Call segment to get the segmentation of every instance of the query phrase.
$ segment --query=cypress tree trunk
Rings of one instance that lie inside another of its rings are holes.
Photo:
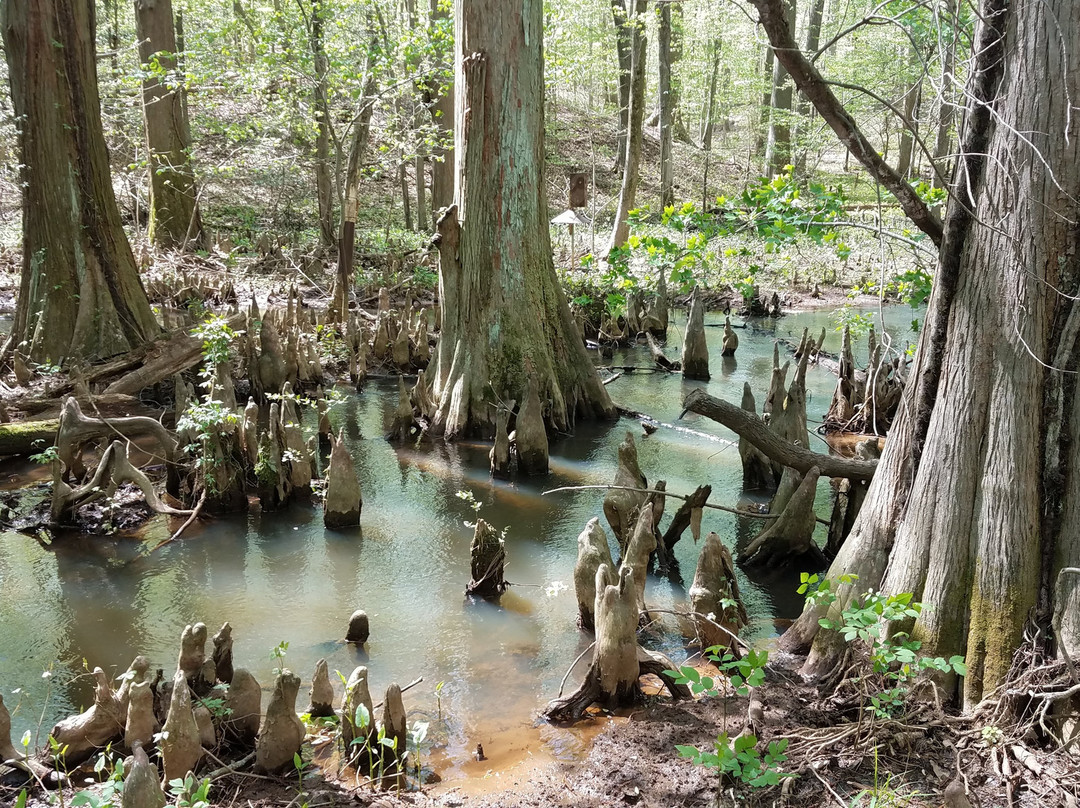
[[[334,197],[331,161],[330,155],[331,147],[330,116],[328,93],[328,62],[324,46],[325,8],[323,0],[312,0],[309,35],[316,77],[315,91],[316,133],[316,185],[319,211],[320,241],[324,248],[333,248],[336,242],[333,205]]]
[[[65,358],[110,356],[152,338],[158,331],[116,205],[101,122],[94,49],[95,12],[93,0],[58,0],[43,8],[32,0],[6,0],[0,7],[0,18],[15,112],[20,121],[23,194],[23,271],[9,347],[26,341],[24,352],[37,361],[58,361]]]
[[[150,206],[149,237],[156,246],[166,249],[202,248],[206,247],[197,202],[197,193],[190,158],[191,137],[189,124],[183,102],[183,77],[177,69],[177,46],[171,0],[135,0],[135,17],[140,59],[147,71],[143,83],[143,111],[150,170]]]
[[[927,605],[910,632],[930,655],[965,655],[968,668],[962,695],[968,709],[1002,683],[1029,617],[1048,627],[1052,610],[1075,616],[1064,622],[1059,640],[1075,651],[1080,641],[1080,580],[1071,575],[1056,592],[1057,570],[1080,563],[1080,442],[1080,400],[1075,396],[1080,354],[1080,256],[1076,250],[1080,217],[1080,126],[1068,103],[1080,93],[1080,73],[1069,68],[1080,56],[1080,6],[1067,0],[982,0],[964,129],[931,305],[901,411],[862,510],[829,575],[857,572],[857,591],[910,592]],[[817,633],[817,613],[809,609],[783,638],[787,648],[805,646],[818,633],[807,667],[810,673],[828,668],[839,651],[834,631]],[[847,590],[836,611],[855,593]]]
[[[439,146],[432,153],[432,166],[431,211],[436,218],[452,203],[454,191],[454,155],[452,146],[443,147]],[[446,82],[432,82],[429,102],[432,116],[437,128],[439,141],[451,140],[453,136],[454,108],[454,87],[452,75]],[[445,10],[439,8],[438,0],[430,0],[429,24],[433,30],[447,24],[448,14]]]
[[[787,71],[780,60],[774,58],[768,137],[765,158],[766,170],[771,177],[782,173],[784,166],[789,163],[791,156],[791,133],[792,85]],[[794,31],[796,19],[796,0],[784,0],[789,30]]]
[[[614,408],[587,354],[554,271],[547,219],[546,185],[543,178],[543,0],[463,0],[456,8],[455,203],[439,221],[441,327],[434,392],[438,403],[431,430],[444,436],[495,435],[495,397],[525,401],[528,362],[538,382],[549,428],[569,430],[576,417],[614,417]]]
[[[630,12],[627,4],[634,0],[611,0],[612,15],[615,28],[616,50],[619,71],[617,84],[618,90],[617,141],[614,171],[624,170],[629,127],[633,39],[629,22]]]
[[[627,218],[628,212],[636,207],[636,195],[640,177],[640,164],[642,149],[645,99],[646,59],[646,49],[647,41],[644,16],[647,9],[647,0],[633,0],[634,13],[627,24],[632,31],[632,59],[628,127],[622,184],[609,249],[623,246],[629,234]]]
[[[658,32],[659,96],[659,130],[661,146],[660,167],[661,182],[660,201],[661,209],[674,204],[672,157],[673,119],[673,104],[675,100],[672,88],[672,35],[671,4],[663,3],[658,6],[659,26]]]

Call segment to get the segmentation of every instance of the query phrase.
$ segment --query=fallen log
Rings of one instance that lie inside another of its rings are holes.
[[[0,424],[0,456],[25,455],[39,453],[54,445],[59,425],[59,418],[47,420]]]
[[[86,377],[89,382],[105,378],[132,367],[131,371],[110,384],[105,390],[105,394],[136,394],[141,390],[154,385],[200,363],[202,359],[203,340],[193,336],[185,330],[174,334],[167,338],[153,342],[146,350],[139,348],[139,355],[132,364],[127,356],[119,358],[110,373],[103,372],[105,366]],[[246,321],[245,315],[235,315],[228,320],[228,326],[234,330],[242,328]]]
[[[831,477],[845,477],[855,480],[871,480],[877,467],[877,460],[854,460],[816,453],[786,441],[770,430],[761,419],[737,406],[708,394],[701,388],[696,388],[687,395],[683,403],[684,411],[694,412],[716,421],[752,443],[772,460],[804,473],[816,466],[823,475]]]

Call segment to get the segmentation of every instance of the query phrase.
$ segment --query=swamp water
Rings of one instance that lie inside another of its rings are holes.
[[[336,429],[344,426],[365,495],[360,532],[324,530],[320,507],[295,506],[277,513],[252,512],[191,527],[179,541],[146,554],[180,524],[157,518],[136,538],[63,536],[47,550],[23,534],[0,533],[0,693],[13,714],[13,738],[40,725],[40,744],[56,719],[91,701],[89,669],[99,666],[116,677],[138,653],[149,655],[153,667],[173,671],[183,626],[202,620],[213,634],[226,619],[234,628],[236,666],[249,668],[268,694],[278,662],[271,652],[282,641],[289,642],[284,664],[305,680],[297,706],[304,709],[314,664],[320,658],[347,677],[357,664],[366,664],[376,703],[389,682],[423,681],[404,695],[411,720],[431,721],[435,768],[445,780],[457,781],[534,756],[574,757],[583,751],[589,732],[536,725],[536,714],[557,693],[567,668],[592,639],[577,629],[572,577],[578,535],[591,517],[602,517],[603,490],[540,494],[555,487],[610,483],[616,469],[617,447],[628,429],[635,435],[642,470],[651,483],[664,478],[670,492],[689,494],[697,485],[712,484],[710,502],[734,507],[744,495],[739,457],[733,433],[692,412],[678,422],[683,395],[701,384],[663,373],[627,373],[607,386],[619,406],[649,414],[669,425],[646,437],[636,421],[580,426],[574,435],[551,442],[551,473],[541,480],[491,481],[486,445],[464,443],[397,450],[385,441],[396,402],[396,381],[372,381],[361,395],[350,395],[330,413]],[[739,334],[740,344],[735,361],[720,359],[722,328],[708,327],[712,377],[707,391],[737,403],[748,380],[761,408],[770,375],[774,338],[799,339],[803,328],[827,329],[826,351],[839,351],[840,340],[827,311],[813,311],[753,322]],[[464,603],[474,511],[456,492],[472,491],[487,522],[507,530],[507,580],[515,583],[497,606]],[[777,634],[774,621],[796,617],[803,599],[796,592],[800,568],[738,571],[753,638]],[[646,599],[658,609],[683,607],[698,552],[688,530],[675,548],[683,582],[649,577]],[[762,528],[762,521],[706,508],[701,530],[718,532],[730,547],[743,546]],[[813,366],[807,372],[807,408],[811,434],[828,407],[835,381],[831,373]],[[371,638],[364,654],[341,642],[350,613],[359,607],[371,616]],[[666,616],[652,641],[678,662],[687,656],[674,616]],[[613,365],[651,366],[646,348],[616,352]],[[830,511],[829,485],[822,480],[815,511],[824,519]],[[677,356],[683,317],[669,330],[669,356]],[[890,326],[907,325],[909,309],[886,311]],[[472,760],[477,743],[482,743],[489,761]],[[679,504],[669,498],[663,528]],[[811,436],[813,451],[826,451],[826,444]],[[900,342],[912,336],[899,326]]]

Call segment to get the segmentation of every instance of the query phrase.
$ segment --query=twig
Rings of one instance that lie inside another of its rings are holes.
[[[690,500],[690,496],[673,493],[669,491],[649,488],[647,489],[610,484],[603,485],[588,485],[560,487],[542,492],[543,495],[561,492],[594,489],[606,489],[625,490],[649,494],[658,494],[682,500]],[[725,506],[708,503],[703,503],[703,507],[714,509],[742,516],[765,519],[775,519],[780,516],[776,514],[763,514],[745,511]],[[824,525],[828,523],[823,521]]]
[[[747,650],[752,650],[752,646],[741,639],[738,635],[722,625],[711,619],[706,615],[693,611],[683,612],[672,610],[652,608],[648,608],[640,613],[648,615],[652,613],[661,614],[669,614],[682,617],[688,617],[699,618],[706,621],[727,634],[740,645]]]
[[[188,518],[184,523],[174,534],[151,549],[147,556],[151,554],[162,547],[169,544],[178,539],[181,535],[198,517],[205,503],[208,491],[204,488],[199,500],[195,507]],[[137,556],[144,559],[145,556]]]
[[[815,776],[819,780],[841,808],[847,808],[847,805],[831,786],[820,774],[812,764],[808,767]]]
[[[424,681],[423,676],[418,677],[401,689],[401,693],[405,692]],[[384,702],[380,702],[375,704],[372,709],[377,709],[382,706]]]
[[[226,765],[207,774],[206,777],[212,781],[227,774],[236,772],[240,768],[249,763],[255,758],[256,753],[254,752],[230,764]]]
[[[586,649],[581,652],[568,669],[561,681],[558,696],[558,698],[562,698],[564,687],[569,676],[575,667],[588,652],[593,649],[595,645],[595,641],[593,641]]]

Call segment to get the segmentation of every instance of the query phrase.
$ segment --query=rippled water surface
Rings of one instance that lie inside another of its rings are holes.
[[[664,478],[670,492],[687,493],[705,482],[713,486],[712,502],[734,506],[743,495],[738,452],[730,432],[692,413],[679,422],[682,397],[698,383],[661,373],[627,373],[607,387],[618,404],[675,425],[644,437],[637,421],[579,427],[574,435],[553,441],[550,476],[512,483],[492,482],[487,472],[487,447],[476,443],[397,450],[383,440],[396,402],[396,382],[372,382],[362,395],[351,395],[332,415],[354,452],[364,494],[361,532],[325,531],[318,506],[216,520],[188,530],[180,541],[145,554],[179,525],[160,519],[135,538],[63,537],[48,550],[22,534],[0,534],[0,693],[13,712],[14,736],[36,726],[44,708],[43,737],[54,718],[89,700],[83,665],[120,673],[137,653],[147,654],[156,666],[172,670],[183,626],[201,620],[214,632],[227,619],[234,627],[236,665],[249,668],[266,689],[272,683],[272,648],[287,640],[286,665],[308,680],[319,657],[346,676],[358,664],[367,664],[375,695],[391,682],[424,681],[406,694],[407,709],[446,716],[440,759],[443,776],[469,773],[471,752],[480,741],[489,755],[525,755],[530,749],[560,756],[577,754],[581,743],[566,731],[533,726],[537,710],[556,694],[568,665],[591,641],[577,630],[572,578],[577,536],[591,516],[602,516],[602,490],[540,495],[551,487],[608,483],[615,472],[616,448],[628,429],[638,441],[640,464],[650,482]],[[752,383],[760,407],[768,381],[774,340],[828,327],[827,350],[839,350],[839,339],[826,312],[807,312],[740,328],[737,360],[721,362],[721,328],[707,328],[712,359],[709,392],[739,402],[744,381]],[[498,607],[464,604],[473,511],[455,493],[473,491],[485,520],[507,529],[508,579],[514,583]],[[774,634],[774,619],[795,617],[800,608],[797,569],[740,575],[743,594],[757,636]],[[749,540],[762,523],[708,509],[702,529],[716,531],[733,547]],[[819,421],[827,407],[835,380],[823,369],[811,368],[807,377],[809,418]],[[364,655],[341,643],[349,614],[361,607],[371,616],[371,640]],[[686,601],[680,582],[650,578],[646,597],[652,606],[666,609]],[[692,580],[697,550],[688,533],[675,549],[686,588]],[[679,661],[685,654],[673,620],[659,633],[658,644]],[[644,349],[617,353],[614,364],[649,366]],[[828,485],[823,480],[818,499],[818,516],[828,516]],[[909,312],[898,309],[889,318],[906,325]],[[671,345],[681,343],[681,327],[671,328]],[[664,526],[678,504],[669,499]],[[557,581],[572,587],[552,596]]]

